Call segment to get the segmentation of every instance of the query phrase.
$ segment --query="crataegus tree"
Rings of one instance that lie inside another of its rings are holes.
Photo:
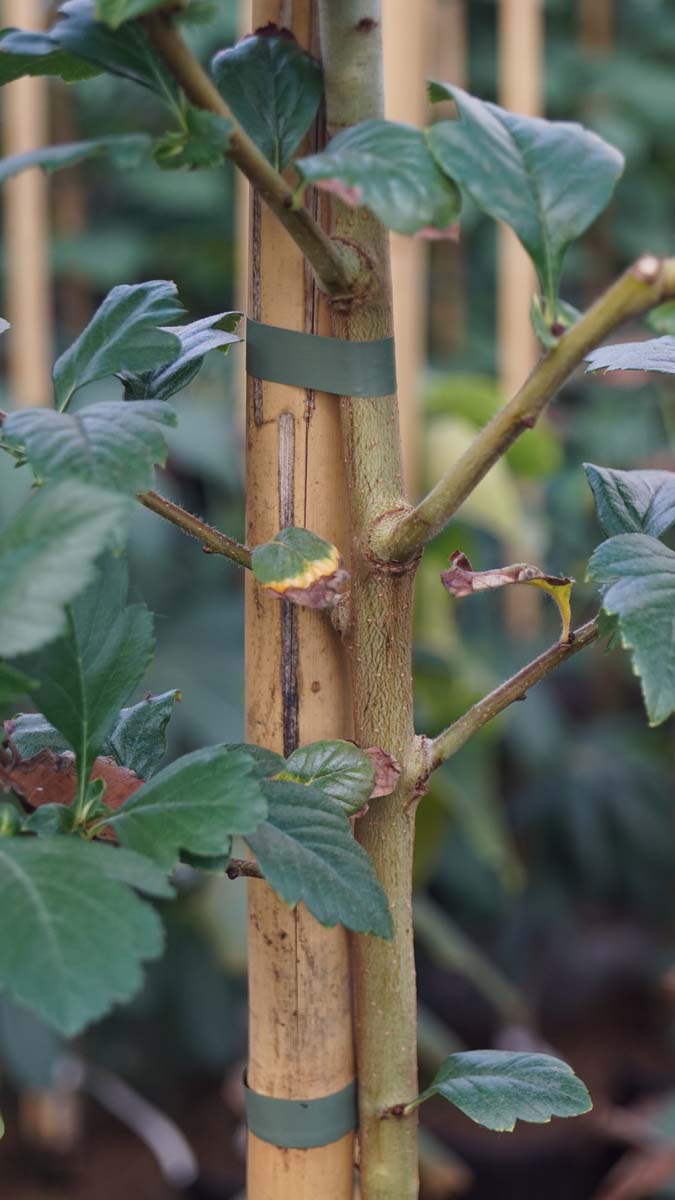
[[[53,407],[4,414],[1,447],[34,474],[36,488],[0,540],[0,681],[5,708],[27,693],[38,711],[6,721],[0,777],[6,795],[0,827],[0,984],[68,1036],[138,990],[142,962],[160,953],[162,936],[157,912],[140,895],[167,897],[177,862],[251,877],[250,1200],[353,1195],[353,1128],[358,1127],[360,1187],[364,1200],[410,1200],[417,1195],[416,1109],[430,1094],[441,1095],[491,1130],[581,1113],[591,1104],[585,1088],[564,1063],[545,1055],[484,1051],[451,1055],[428,1088],[418,1095],[411,892],[414,817],[431,774],[483,726],[567,659],[611,629],[630,651],[653,725],[675,708],[675,554],[661,538],[675,519],[675,478],[666,471],[616,471],[606,464],[585,466],[605,535],[588,567],[602,594],[602,614],[577,630],[571,627],[571,581],[530,564],[473,566],[458,549],[441,581],[454,598],[510,585],[536,586],[552,595],[562,616],[560,640],[432,739],[413,730],[411,657],[414,578],[423,551],[517,437],[527,432],[577,367],[674,371],[675,262],[645,254],[582,315],[559,296],[564,253],[608,204],[623,166],[620,153],[581,126],[520,117],[445,83],[431,85],[430,100],[452,100],[456,116],[419,129],[383,120],[380,6],[376,0],[308,1],[294,9],[292,32],[268,23],[204,67],[189,49],[180,26],[205,12],[199,0],[67,0],[48,35],[6,30],[0,43],[0,81],[49,73],[73,82],[104,71],[124,77],[165,106],[171,126],[157,139],[142,131],[42,150],[0,163],[2,180],[32,163],[53,170],[101,153],[128,168],[150,153],[160,169],[215,168],[228,156],[252,183],[251,310],[242,334],[247,342],[248,541],[245,547],[153,491],[153,468],[166,457],[163,430],[177,419],[168,401],[191,383],[205,355],[237,343],[239,314],[221,313],[189,322],[172,283],[160,281],[113,287],[87,327],[55,364]],[[424,498],[413,506],[404,495],[398,436],[387,231],[432,238],[454,235],[464,196],[514,229],[534,262],[541,286],[531,311],[544,353],[528,379]],[[123,547],[133,498],[248,572],[249,744],[203,748],[158,770],[175,693],[129,703],[153,653],[152,621],[142,605],[128,605]],[[618,325],[654,309],[659,339],[596,349]],[[91,403],[77,393],[108,375],[120,380],[119,400]],[[353,988],[359,1115],[354,1105],[349,996]],[[230,859],[234,834],[250,845],[251,859]],[[323,932],[338,926],[355,933],[350,969],[343,935]],[[260,25],[280,6],[254,4]]]

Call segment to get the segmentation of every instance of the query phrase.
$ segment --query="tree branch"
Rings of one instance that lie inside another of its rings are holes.
[[[250,570],[252,558],[250,549],[194,516],[178,505],[154,491],[149,491],[138,495],[138,500],[147,508],[161,516],[190,536],[199,541],[206,552],[222,555]]]
[[[371,272],[364,258],[352,247],[330,238],[304,207],[294,208],[293,191],[281,174],[277,172],[257,146],[235,119],[215,85],[184,42],[172,18],[165,13],[158,12],[147,16],[143,22],[155,50],[191,103],[197,107],[213,112],[229,121],[232,128],[227,154],[257,190],[296,243],[313,269],[322,290],[335,299],[352,297],[365,290]]]
[[[430,772],[438,768],[461,748],[480,728],[502,712],[515,701],[525,699],[528,690],[562,663],[596,640],[600,633],[595,618],[574,631],[569,641],[558,643],[551,647],[473,706],[455,722],[427,744],[427,765]]]
[[[466,451],[426,497],[412,511],[380,521],[371,534],[371,547],[376,556],[383,561],[405,562],[411,560],[442,529],[491,468],[525,429],[532,428],[551,399],[589,352],[627,318],[643,313],[675,293],[675,258],[660,260],[652,255],[644,255],[599,298],[595,303],[560,339],[557,345],[542,357],[521,389],[478,434]]]

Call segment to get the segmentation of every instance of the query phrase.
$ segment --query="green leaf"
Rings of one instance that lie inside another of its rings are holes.
[[[655,332],[666,335],[675,335],[675,301],[669,300],[651,310],[646,317],[646,322]]]
[[[276,534],[273,540],[255,547],[252,557],[252,569],[255,577],[261,585],[279,596],[310,607],[327,607],[335,601],[337,593],[342,590],[348,577],[342,569],[342,560],[338,549],[311,531],[298,527],[286,527]]]
[[[50,29],[50,36],[60,47],[106,71],[130,79],[155,92],[173,108],[177,106],[178,89],[167,69],[155,53],[141,24],[136,22],[127,24],[115,31],[97,20],[93,0],[68,0],[59,8],[62,18]]]
[[[459,192],[454,182],[440,171],[429,150],[425,133],[407,125],[372,118],[347,129],[337,135],[323,152],[298,160],[295,165],[303,181],[335,193],[345,202],[356,207],[365,204],[386,227],[402,234],[421,234],[432,237],[447,234],[459,215],[461,204]]]
[[[215,314],[184,326],[176,326],[172,331],[178,339],[181,347],[178,357],[168,364],[157,368],[153,371],[137,374],[127,371],[120,371],[119,376],[125,387],[125,398],[129,400],[166,400],[187,386],[200,370],[205,355],[210,351],[218,349],[225,353],[231,344],[238,343],[241,339],[234,331],[243,314],[236,312]]]
[[[624,533],[645,533],[658,539],[675,521],[675,472],[657,470],[623,471],[600,467],[589,463],[583,463],[593,493],[599,521],[608,537]]]
[[[135,19],[153,10],[166,6],[168,0],[96,0],[95,9],[97,19],[114,29],[118,28],[124,22]]]
[[[300,47],[294,37],[285,29],[282,33],[272,24],[252,35],[246,36],[236,46],[217,53],[212,63],[212,73],[218,89],[236,118],[269,161],[279,170],[284,170],[315,117],[323,94],[323,72],[319,62]]]
[[[438,1071],[431,1085],[416,1099],[412,1108],[436,1094],[448,1100],[473,1121],[493,1131],[512,1132],[517,1120],[546,1124],[553,1117],[573,1117],[589,1111],[592,1103],[586,1087],[566,1063],[549,1055],[490,1050],[459,1052],[450,1056]]]
[[[675,373],[675,337],[665,336],[659,338],[630,343],[620,343],[598,348],[587,355],[587,372],[623,370],[648,371],[656,371],[664,373]]]
[[[149,371],[178,359],[182,344],[175,332],[161,326],[175,324],[184,314],[184,309],[177,297],[177,286],[171,281],[156,280],[136,285],[119,285],[110,291],[82,333],[57,361],[53,371],[58,408],[63,410],[78,389],[95,380],[124,371]]]
[[[71,807],[61,803],[48,803],[38,807],[24,822],[23,829],[38,836],[51,837],[68,834],[72,832],[76,824],[74,811]]]
[[[174,690],[154,696],[150,696],[132,706],[121,709],[112,730],[101,746],[100,753],[113,758],[121,765],[132,771],[143,780],[149,779],[154,773],[166,752],[166,730],[180,693]],[[12,740],[22,758],[32,758],[45,748],[60,753],[69,748],[69,743],[41,712],[18,715],[12,722]]]
[[[152,140],[146,133],[109,136],[85,141],[50,146],[11,156],[0,160],[0,184],[29,167],[38,166],[48,173],[67,168],[85,160],[108,155],[116,168],[128,170],[137,166],[148,153]]]
[[[128,580],[125,560],[109,557],[93,583],[68,607],[66,635],[21,662],[40,682],[39,699],[44,716],[59,730],[75,753],[82,796],[93,762],[114,725],[120,709],[142,677],[151,657],[154,645],[151,617],[144,605],[125,606]]]
[[[294,781],[306,785],[310,785],[337,801],[346,814],[350,815],[362,808],[369,798],[375,782],[375,770],[368,755],[349,742],[323,740],[300,748],[291,754],[277,778]]]
[[[569,244],[581,235],[606,207],[623,168],[623,157],[618,150],[578,124],[520,116],[474,97],[457,87],[434,82],[429,89],[432,101],[454,99],[460,121],[440,121],[428,130],[428,143],[440,167],[459,184],[483,211],[511,226],[534,261],[545,297],[554,309],[563,257]]]
[[[264,876],[276,892],[293,908],[301,900],[321,925],[332,926],[341,923],[349,929],[390,939],[394,933],[386,896],[375,874],[370,858],[355,840],[341,804],[315,787],[273,780],[262,782],[262,788],[269,805],[269,816],[257,829],[246,838],[256,856]]]
[[[13,29],[7,29],[0,36],[0,86],[25,76],[57,76],[69,83],[97,76],[99,69],[74,55],[62,50],[49,34]]]
[[[114,828],[121,843],[150,857],[167,867],[173,866],[178,860],[181,849],[205,857],[229,853],[232,835],[248,835],[266,818],[267,806],[250,757],[244,751],[229,751],[223,745],[195,751],[166,767],[141,788],[117,811],[103,822]]]
[[[659,725],[675,710],[675,623],[672,616],[675,611],[675,553],[653,537],[644,534],[628,533],[612,537],[597,548],[590,561],[587,578],[604,586],[603,607],[607,613],[618,615],[622,645],[632,651],[633,669],[640,679],[650,724]]]
[[[249,743],[232,743],[225,745],[227,750],[244,751],[253,760],[256,777],[261,779],[268,778],[284,769],[286,761],[283,756],[264,747]]]
[[[175,412],[161,401],[149,401],[141,405],[110,401],[91,405],[73,414],[38,408],[16,412],[8,416],[3,427],[3,438],[10,445],[23,451],[39,479],[77,478],[110,490],[135,494],[152,488],[154,480],[154,464],[165,464],[168,449],[160,426],[175,426],[177,422]]]
[[[0,654],[11,656],[34,650],[60,635],[66,627],[65,606],[93,579],[95,561],[107,545],[125,529],[130,507],[127,498],[72,480],[43,488],[32,498],[0,536]]]
[[[222,164],[230,144],[232,123],[221,115],[189,108],[183,116],[183,128],[167,132],[154,144],[153,157],[160,168],[168,170],[211,168]]]
[[[165,876],[152,864],[111,847],[89,843],[71,837],[45,838],[22,837],[0,841],[0,986],[7,988],[17,1002],[34,1011],[65,1035],[71,1036],[108,1011],[117,1002],[129,1000],[142,984],[141,962],[160,956],[163,944],[162,926],[155,911],[132,892],[128,883],[148,893],[165,896],[168,892]]]
[[[176,689],[157,695],[149,696],[132,706],[121,710],[114,727],[103,747],[102,752],[115,758],[119,764],[131,770],[141,779],[148,780],[155,772],[166,752],[166,730],[176,703],[180,698],[180,693]]]

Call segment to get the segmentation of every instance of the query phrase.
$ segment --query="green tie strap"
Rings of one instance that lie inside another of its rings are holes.
[[[308,1149],[330,1144],[339,1140],[357,1126],[356,1080],[352,1081],[338,1093],[312,1100],[298,1100],[278,1099],[253,1092],[244,1078],[247,1124],[249,1131],[261,1140],[278,1147]]]
[[[248,374],[264,380],[345,396],[361,397],[387,396],[396,392],[396,379],[394,339],[390,337],[373,341],[361,342],[304,333],[266,324],[247,318],[246,369]]]

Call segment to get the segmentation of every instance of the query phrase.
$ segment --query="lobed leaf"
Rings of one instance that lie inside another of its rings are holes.
[[[451,228],[460,213],[460,196],[455,183],[440,170],[428,148],[427,135],[411,126],[372,118],[340,132],[321,153],[300,159],[295,164],[302,181],[335,193],[346,203],[356,207],[364,205],[387,227],[401,234],[424,234],[432,237],[453,235]]]
[[[215,746],[193,752],[164,768],[131,797],[120,810],[105,819],[104,824],[113,828],[120,842],[170,868],[178,861],[181,850],[203,857],[229,854],[232,835],[249,835],[267,817],[267,805],[251,759],[247,752]]]
[[[354,838],[342,804],[317,788],[292,782],[270,780],[261,785],[268,804],[268,817],[246,839],[255,854],[265,878],[286,903],[293,907],[301,900],[321,925],[332,926],[341,923],[351,930],[391,939],[393,931],[386,895],[377,878],[370,858]]]
[[[594,498],[599,521],[608,537],[624,533],[645,533],[658,539],[675,521],[675,472],[656,470],[623,471],[600,467],[586,462],[584,466]]]
[[[166,400],[187,386],[200,370],[205,355],[210,351],[218,349],[226,353],[226,348],[242,339],[234,332],[242,314],[234,312],[216,314],[183,326],[172,327],[172,332],[180,343],[180,352],[174,360],[149,372],[137,373],[123,370],[118,374],[125,386],[125,397],[129,400]]]
[[[0,86],[25,76],[57,76],[68,82],[75,82],[98,75],[99,68],[60,48],[57,42],[47,33],[15,29],[7,29],[0,34]]]
[[[147,154],[151,144],[149,134],[128,134],[108,136],[90,140],[45,147],[14,155],[0,160],[0,184],[30,167],[38,166],[48,173],[75,165],[84,160],[108,155],[116,168],[128,170],[136,167]]]
[[[184,314],[184,309],[177,297],[177,286],[171,281],[156,280],[134,285],[119,285],[110,291],[82,333],[57,361],[53,372],[58,409],[65,410],[73,395],[82,387],[98,379],[124,371],[150,371],[178,359],[182,345],[175,331],[161,327],[175,324]]]
[[[128,852],[70,837],[43,838],[19,837],[0,840],[0,983],[19,1002],[35,1012],[62,1033],[71,1037],[108,1011],[115,1003],[130,999],[142,984],[141,962],[158,957],[163,947],[163,929],[155,911],[135,895],[132,887],[157,896],[171,895],[165,876],[154,864]]]
[[[623,370],[654,371],[665,373],[675,373],[675,337],[664,336],[658,338],[630,343],[622,343],[601,347],[590,352],[585,359],[588,363],[587,372]]]
[[[459,121],[439,121],[428,130],[428,144],[440,168],[459,184],[483,211],[512,227],[535,264],[545,296],[554,310],[564,253],[571,242],[580,236],[607,206],[624,165],[623,155],[600,137],[576,123],[556,122],[513,114],[496,105],[482,101],[455,86],[435,82],[429,87],[432,101],[453,99],[458,111]]]
[[[375,769],[367,754],[349,742],[336,740],[323,740],[301,747],[290,755],[281,771],[275,775],[276,779],[291,781],[315,788],[337,802],[347,816],[355,813],[367,803],[375,783]]]
[[[517,1120],[546,1124],[553,1117],[573,1117],[589,1111],[592,1103],[586,1087],[567,1064],[553,1056],[492,1050],[478,1050],[452,1054],[440,1068],[430,1086],[414,1102],[415,1106],[434,1095],[439,1095],[451,1102],[472,1120],[489,1129],[501,1132],[512,1132]]]
[[[176,416],[172,409],[159,401],[150,401],[141,405],[111,401],[94,404],[73,414],[38,408],[15,412],[8,416],[3,427],[3,438],[9,445],[22,450],[39,478],[49,480],[74,478],[117,492],[139,493],[153,486],[155,464],[165,465],[167,446],[160,426],[176,426]]]
[[[675,709],[675,553],[654,537],[639,533],[627,533],[611,537],[597,548],[590,561],[586,578],[601,584],[604,590],[603,607],[608,614],[618,616],[622,645],[631,650],[634,671],[640,678],[650,724],[657,725],[663,722]]]
[[[35,650],[62,634],[67,624],[66,607],[93,578],[96,560],[112,539],[119,537],[127,522],[130,506],[126,498],[71,479],[42,489],[34,495],[10,525],[0,534],[0,653],[9,657]]]
[[[87,780],[93,763],[114,725],[120,709],[144,674],[153,652],[152,618],[144,605],[126,606],[128,577],[125,560],[110,557],[91,585],[68,608],[66,634],[21,662],[40,682],[39,700],[44,715],[64,737],[75,754],[80,783]]]
[[[212,73],[216,86],[240,124],[275,168],[280,171],[284,170],[315,117],[323,94],[323,74],[320,62],[300,47],[292,34],[270,23],[252,35],[246,36],[233,47],[219,52],[212,61]]]

